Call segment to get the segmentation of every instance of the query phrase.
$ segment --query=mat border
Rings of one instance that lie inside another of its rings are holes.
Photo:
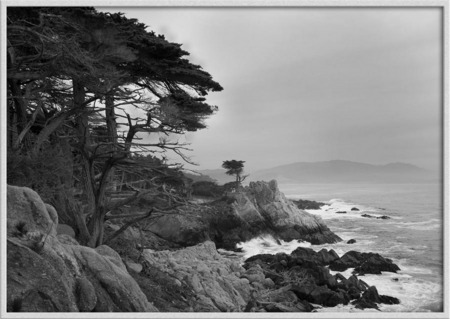
[[[436,7],[442,9],[443,51],[442,57],[443,73],[442,83],[443,89],[442,149],[443,153],[443,215],[444,229],[443,233],[444,247],[444,312],[438,313],[374,313],[370,312],[356,313],[291,313],[284,314],[264,313],[122,313],[102,313],[96,316],[79,313],[19,313],[6,313],[6,281],[6,119],[6,110],[4,102],[6,97],[6,10],[8,6],[69,6],[75,4],[66,0],[49,0],[45,1],[21,0],[4,0],[0,2],[1,40],[0,44],[1,52],[1,78],[0,137],[1,154],[0,169],[0,207],[1,211],[0,228],[1,239],[0,252],[1,261],[0,266],[1,273],[0,282],[0,318],[300,318],[360,318],[364,315],[364,318],[449,318],[449,267],[449,150],[449,64],[449,1],[443,0],[382,0],[378,1],[370,0],[278,0],[246,0],[242,1],[234,0],[146,0],[126,1],[110,0],[90,1],[82,0],[76,2],[76,6],[115,7],[208,7],[214,8],[249,7],[253,8],[260,7],[330,7],[334,8],[345,7]]]

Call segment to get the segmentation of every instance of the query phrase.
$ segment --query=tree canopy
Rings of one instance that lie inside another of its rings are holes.
[[[204,119],[216,112],[218,108],[205,102],[208,92],[223,90],[210,74],[187,59],[189,53],[181,48],[181,44],[170,42],[162,35],[157,35],[137,20],[127,18],[121,13],[100,12],[90,7],[7,7],[7,43],[8,169],[14,167],[18,170],[9,176],[8,182],[21,181],[26,184],[24,169],[19,163],[30,165],[46,158],[64,173],[64,177],[52,179],[53,194],[48,195],[63,217],[84,235],[84,240],[92,247],[103,242],[103,224],[108,213],[119,205],[111,202],[106,194],[120,188],[126,174],[138,174],[144,170],[149,181],[146,188],[159,189],[177,174],[168,174],[164,153],[168,151],[176,152],[184,161],[190,161],[184,152],[190,149],[175,137],[205,128]],[[134,189],[136,194],[118,204],[126,203],[143,194],[142,189]],[[41,181],[35,178],[34,187],[44,189]],[[172,163],[172,169],[179,170],[182,163]],[[165,179],[160,174],[171,176]],[[159,159],[151,162],[150,157]],[[140,154],[146,155],[143,161]]]
[[[247,175],[242,175],[242,174],[244,170],[244,165],[245,161],[239,160],[228,160],[223,162],[222,167],[227,170],[226,173],[228,175],[232,175],[236,176],[236,187],[239,187],[244,180],[249,176]]]

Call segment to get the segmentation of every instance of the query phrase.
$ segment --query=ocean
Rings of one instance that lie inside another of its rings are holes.
[[[441,184],[319,184],[280,184],[279,188],[289,199],[308,199],[327,203],[319,210],[307,210],[309,213],[319,215],[330,229],[344,240],[336,244],[314,245],[297,241],[277,243],[273,238],[267,237],[256,238],[248,242],[239,244],[243,251],[241,258],[247,258],[255,254],[284,252],[289,253],[298,246],[309,247],[317,251],[323,248],[334,249],[341,257],[346,251],[375,252],[393,260],[401,269],[397,274],[385,272],[380,275],[366,275],[360,277],[370,285],[375,285],[381,294],[397,297],[401,301],[399,305],[380,305],[380,310],[387,312],[443,312],[443,209],[442,188]],[[318,309],[323,312],[358,312],[352,305]],[[377,217],[389,215],[390,219],[381,219],[362,217],[362,213]],[[347,277],[351,275],[352,268],[342,274]],[[346,244],[349,239],[356,239],[356,244]],[[338,215],[337,211],[347,211]],[[360,211],[350,210],[357,207]]]

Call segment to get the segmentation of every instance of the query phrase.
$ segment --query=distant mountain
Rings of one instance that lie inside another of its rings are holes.
[[[300,162],[257,171],[251,173],[248,179],[251,181],[276,179],[281,183],[345,183],[349,182],[370,183],[414,183],[437,182],[439,178],[436,173],[407,163],[392,163],[384,165],[377,165],[341,160],[332,160],[334,161],[316,162]]]

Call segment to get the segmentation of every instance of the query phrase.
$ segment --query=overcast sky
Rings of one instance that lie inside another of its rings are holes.
[[[437,169],[441,156],[442,105],[441,96],[441,11],[435,8],[142,8],[121,7],[117,8],[97,8],[102,11],[123,12],[129,18],[136,18],[158,34],[164,34],[167,40],[183,44],[182,48],[190,52],[190,61],[200,65],[225,88],[222,92],[209,94],[207,101],[219,107],[219,111],[207,121],[208,128],[187,136],[192,148],[191,158],[200,165],[198,169],[219,168],[224,160],[233,159],[244,160],[247,172],[302,161],[323,161],[339,159],[378,164],[393,162],[405,162],[431,169]]]

